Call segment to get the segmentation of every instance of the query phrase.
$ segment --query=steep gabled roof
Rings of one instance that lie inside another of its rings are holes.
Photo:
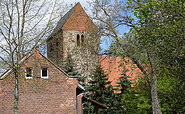
[[[59,67],[46,57],[39,52],[39,49],[38,51],[35,47],[34,50],[37,50],[40,55],[45,59],[48,61],[59,70],[63,73],[66,74],[64,75],[70,78],[78,78],[74,76],[70,76],[66,73]],[[35,51],[33,51],[33,53],[30,52],[26,54],[26,55],[21,58],[19,63],[21,64],[27,60],[27,59],[33,55]],[[0,81],[1,80],[7,77],[12,71],[12,69],[9,69],[3,73],[0,77]]]
[[[76,5],[66,13],[58,22],[55,28],[51,34],[48,38],[47,40],[48,40],[54,35],[61,30],[67,30],[82,31],[88,31],[88,30],[96,28],[96,27],[89,17],[88,16],[82,7],[79,2]]]
[[[57,25],[49,37],[49,38],[59,31],[64,25],[71,15],[73,11],[74,11],[76,6],[77,6],[77,4],[67,12],[58,22]]]

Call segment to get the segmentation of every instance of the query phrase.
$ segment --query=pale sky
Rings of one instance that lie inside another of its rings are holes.
[[[70,5],[70,4],[74,4],[78,2],[80,2],[80,3],[83,7],[87,6],[87,2],[85,1],[93,1],[91,0],[64,0],[64,2]]]
[[[88,15],[89,15],[90,12],[89,3],[86,2],[90,1],[89,2],[94,0],[63,0],[65,3],[66,4],[74,6],[76,3],[80,2],[80,3]]]

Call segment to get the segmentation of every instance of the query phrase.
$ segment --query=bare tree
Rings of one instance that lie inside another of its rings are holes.
[[[12,70],[15,77],[15,83],[14,94],[15,98],[14,103],[14,114],[18,114],[18,110],[19,88],[18,89],[19,81],[19,77],[20,71],[19,73],[21,63],[19,62],[22,57],[27,53],[31,51],[37,44],[42,44],[42,43],[51,30],[56,19],[58,19],[60,13],[58,13],[60,7],[62,6],[61,1],[39,0],[1,0],[0,3],[0,51],[1,53],[0,58],[3,65]],[[60,2],[60,5],[56,5],[59,4]]]

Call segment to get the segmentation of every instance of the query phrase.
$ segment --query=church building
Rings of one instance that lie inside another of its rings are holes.
[[[94,100],[87,97],[82,91],[84,91],[84,87],[80,85],[77,79],[79,77],[70,76],[62,70],[62,65],[69,54],[77,65],[77,69],[84,74],[88,78],[93,68],[97,63],[98,57],[98,52],[99,40],[97,36],[97,28],[91,20],[87,15],[80,4],[78,3],[60,19],[56,27],[48,38],[47,41],[47,57],[46,57],[40,53],[39,47],[34,48],[34,50],[28,53],[19,61],[20,65],[19,84],[19,102],[18,100],[19,113],[28,114],[81,114],[83,111],[83,101],[87,102],[91,102],[96,108],[94,109],[98,112],[99,109],[104,109],[108,108],[108,107]],[[0,114],[13,114],[14,99],[14,95],[15,79],[13,69],[9,69],[0,76]]]
[[[93,68],[97,63],[98,58],[98,54],[99,40],[97,36],[97,29],[93,22],[92,21],[85,12],[80,4],[81,3],[78,3],[62,17],[57,24],[57,25],[47,40],[47,57],[52,60],[55,64],[62,68],[62,66],[67,56],[71,56],[74,63],[75,63],[78,70],[80,72],[88,79],[91,71],[93,70]]]
[[[83,74],[86,78],[86,83],[90,78],[90,74],[99,61],[101,65],[105,71],[108,75],[109,81],[112,81],[112,85],[115,85],[118,77],[122,70],[118,67],[121,58],[117,57],[98,57],[98,49],[100,40],[97,34],[98,30],[92,21],[88,16],[80,4],[81,3],[77,3],[74,7],[65,14],[58,22],[56,26],[53,31],[47,39],[47,57],[46,57],[40,53],[39,47],[34,48],[32,52],[27,53],[20,61],[21,65],[20,67],[19,86],[19,113],[34,114],[53,114],[57,113],[64,114],[81,114],[83,111],[83,101],[91,102],[96,108],[97,113],[99,109],[104,109],[108,108],[108,107],[94,100],[87,97],[82,91],[84,91],[84,87],[80,85],[78,81],[78,77],[70,76],[62,70],[66,58],[70,56],[76,65],[76,69]],[[12,69],[8,69],[7,71],[3,73],[0,77],[0,114],[11,114],[13,113],[15,78]],[[128,72],[131,73],[136,73],[134,72]]]

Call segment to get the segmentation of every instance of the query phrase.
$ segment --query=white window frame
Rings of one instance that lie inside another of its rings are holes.
[[[25,67],[25,78],[28,79],[33,79],[33,68],[31,67]],[[27,73],[26,68],[31,68],[31,77],[27,77]]]
[[[46,79],[48,79],[48,67],[41,67],[41,78]],[[47,76],[42,76],[42,70],[43,68],[47,68]]]

